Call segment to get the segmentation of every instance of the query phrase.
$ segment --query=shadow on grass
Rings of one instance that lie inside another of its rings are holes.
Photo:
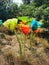
[[[39,33],[38,36],[47,40],[48,40],[49,43],[49,30],[48,32],[46,31]]]

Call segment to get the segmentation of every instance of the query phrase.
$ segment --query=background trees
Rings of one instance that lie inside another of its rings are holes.
[[[22,0],[23,4],[30,4],[31,0]]]
[[[0,19],[5,20],[9,18],[16,17],[18,12],[17,13],[18,8],[17,4],[13,3],[13,1],[11,0],[1,0],[0,3]]]
[[[43,21],[45,26],[49,28],[49,0],[22,0],[23,4],[22,4],[18,7],[19,6],[15,3],[13,3],[13,0],[0,0],[0,19],[5,20],[9,18],[13,18],[19,16],[27,16],[35,18],[39,21]]]

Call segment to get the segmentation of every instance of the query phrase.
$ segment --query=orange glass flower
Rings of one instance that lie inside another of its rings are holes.
[[[34,29],[34,33],[38,34],[40,30],[40,28],[39,28],[35,30]]]
[[[29,33],[30,29],[30,27],[26,25],[22,26],[22,32],[26,35]]]

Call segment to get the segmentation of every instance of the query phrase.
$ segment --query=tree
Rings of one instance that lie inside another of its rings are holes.
[[[36,6],[41,6],[43,2],[43,0],[33,0],[34,3],[36,3]]]
[[[22,0],[24,4],[30,4],[31,0]]]
[[[40,6],[44,4],[47,4],[45,5],[49,6],[49,0],[33,0],[34,3],[36,3],[36,6]]]
[[[17,4],[13,3],[13,1],[11,0],[1,0],[0,3],[0,19],[5,20],[9,18],[12,18],[17,16],[18,14],[18,8]]]
[[[13,18],[17,16],[18,16],[18,8],[17,4],[14,3],[13,2],[9,8],[7,8],[8,18]]]
[[[0,19],[6,20],[5,19],[7,18],[7,10],[6,9],[10,6],[11,0],[0,0]],[[9,5],[9,6],[8,7],[8,5]]]

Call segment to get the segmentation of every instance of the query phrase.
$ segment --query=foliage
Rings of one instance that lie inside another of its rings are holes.
[[[37,6],[37,7],[42,5],[45,4],[48,6],[49,6],[48,2],[49,4],[49,0],[34,0],[32,1],[36,3],[35,6]]]
[[[46,27],[48,27],[49,29],[49,0],[22,0],[23,4],[18,7],[17,4],[13,3],[13,1],[11,0],[1,0],[0,3],[0,19],[6,20],[7,19],[16,17],[21,16],[27,16],[32,18],[36,18],[36,20],[40,21],[41,19],[43,23],[44,21],[44,27],[46,23]]]
[[[22,5],[20,6],[20,10],[19,10],[22,14],[20,15],[24,16],[28,16],[32,17],[33,15],[34,10],[35,6],[32,7],[32,4],[28,4],[30,5]]]
[[[9,18],[16,17],[18,15],[15,13],[18,13],[17,9],[18,11],[18,8],[16,4],[11,1],[13,0],[1,0],[0,3],[0,19],[1,19],[5,20]]]
[[[8,16],[6,17],[10,18],[13,18],[17,16],[18,14],[18,9],[17,4],[14,3],[13,2],[9,8],[7,8],[6,12],[7,10]]]
[[[22,0],[24,4],[30,4],[31,0]]]

